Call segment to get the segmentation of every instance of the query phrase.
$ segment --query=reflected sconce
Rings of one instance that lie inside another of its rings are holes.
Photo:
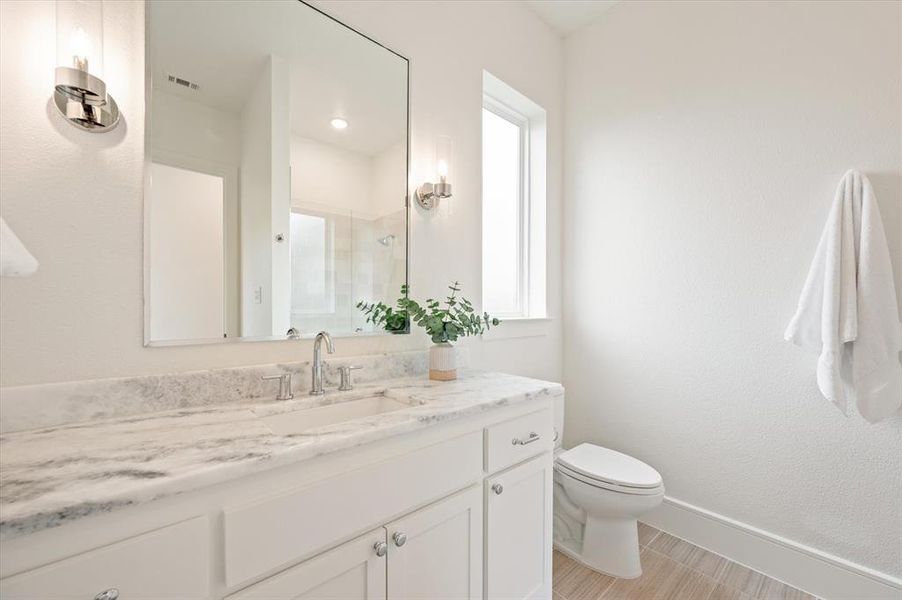
[[[419,186],[416,191],[416,198],[419,205],[426,210],[434,209],[439,199],[452,197],[452,185],[448,181],[450,177],[452,152],[453,148],[451,137],[442,135],[438,137],[435,150],[435,167],[439,181],[434,183],[427,182]]]
[[[112,130],[117,124],[120,116],[117,104],[107,93],[103,76],[103,0],[56,0],[56,27],[57,47],[54,101],[61,114],[72,124],[87,131],[100,132]]]

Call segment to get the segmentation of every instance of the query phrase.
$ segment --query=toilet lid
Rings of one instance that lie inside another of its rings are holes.
[[[662,484],[662,478],[656,470],[643,462],[625,454],[592,444],[584,443],[559,455],[556,460],[563,466],[586,477],[600,481],[628,487],[643,488],[656,488]]]

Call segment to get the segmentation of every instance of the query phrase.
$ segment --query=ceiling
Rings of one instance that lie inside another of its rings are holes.
[[[544,21],[562,36],[566,36],[596,20],[603,13],[623,0],[524,0],[525,4],[530,8]]]
[[[224,0],[190,0],[178,2],[156,0],[149,3],[149,48],[153,88],[239,116],[272,55],[285,60],[289,68],[290,129],[295,134],[366,155],[375,155],[407,137],[407,63],[402,58],[299,2],[263,2]],[[197,83],[200,89],[190,90],[168,81],[169,74]],[[350,125],[340,132],[329,125],[333,117],[343,117]]]

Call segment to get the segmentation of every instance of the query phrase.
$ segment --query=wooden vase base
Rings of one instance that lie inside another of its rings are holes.
[[[457,369],[444,371],[429,369],[429,379],[439,381],[451,381],[457,379]]]

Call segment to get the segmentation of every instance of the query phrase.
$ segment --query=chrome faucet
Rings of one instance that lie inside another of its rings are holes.
[[[330,334],[325,331],[321,331],[316,336],[314,342],[314,350],[312,370],[312,387],[310,391],[310,395],[324,395],[322,368],[321,343],[325,340],[329,355],[334,352],[334,347]]]

